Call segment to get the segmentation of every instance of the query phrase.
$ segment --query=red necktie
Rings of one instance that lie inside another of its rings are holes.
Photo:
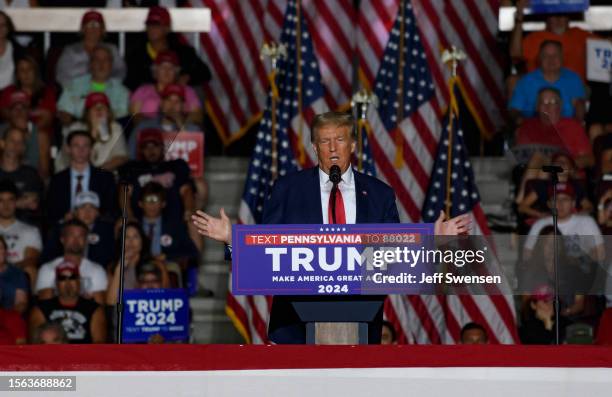
[[[346,224],[345,210],[341,192],[337,186],[332,189],[332,193],[330,193],[328,208],[328,223],[331,224],[335,223],[336,224]],[[334,189],[336,191],[335,198],[335,202],[336,222],[333,222],[332,210],[333,196]]]
[[[81,193],[83,190],[82,182],[83,176],[83,175],[78,175],[76,176],[77,180],[76,188],[75,190],[75,194]]]

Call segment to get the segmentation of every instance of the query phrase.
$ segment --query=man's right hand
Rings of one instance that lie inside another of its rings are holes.
[[[196,227],[199,234],[230,245],[232,241],[231,230],[231,222],[225,213],[224,209],[221,208],[220,213],[220,217],[214,217],[204,212],[199,210],[191,217],[193,223]]]

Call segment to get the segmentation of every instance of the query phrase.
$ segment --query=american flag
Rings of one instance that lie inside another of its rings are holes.
[[[435,186],[438,177],[435,162],[443,161],[437,152],[441,128],[439,98],[436,92],[437,82],[417,24],[411,3],[406,0],[402,0],[389,34],[386,46],[381,53],[381,59],[373,86],[377,96],[382,99],[379,107],[371,109],[368,116],[374,132],[371,144],[379,176],[393,186],[397,196],[401,218],[405,221],[418,222],[422,220],[421,211],[424,205],[431,205],[432,200],[444,200],[434,195],[427,195],[428,186]],[[400,341],[420,343],[452,343],[456,341],[461,327],[467,318],[505,324],[507,328],[499,340],[506,342],[513,342],[514,313],[512,303],[502,297],[462,297],[459,301],[454,297],[391,295],[385,306],[385,315],[399,329]],[[476,231],[486,232],[486,219],[478,203],[476,186],[468,192],[468,198],[476,202],[464,202],[464,212],[472,212],[476,220]],[[439,212],[424,220],[431,221],[437,219]],[[457,193],[463,200],[463,189],[457,188]],[[375,4],[362,4],[366,11]],[[459,208],[462,203],[457,203],[457,212]],[[431,208],[426,208],[426,216]],[[465,166],[467,159],[460,165]],[[446,103],[451,103],[450,96]],[[470,180],[473,185],[473,174]]]
[[[271,167],[274,160],[273,139],[273,127],[276,135],[278,152],[277,161],[278,177],[283,176],[295,171],[301,166],[307,166],[316,163],[316,159],[309,143],[310,137],[309,125],[313,115],[327,110],[318,64],[315,57],[311,36],[303,14],[294,0],[289,0],[280,42],[286,46],[287,57],[279,60],[277,76],[278,97],[274,97],[272,93],[268,95],[266,109],[257,134],[257,139],[246,180],[244,193],[239,212],[239,218],[242,223],[260,223],[263,210],[263,204],[276,180]],[[254,343],[267,343],[267,325],[270,307],[270,297],[258,296],[235,296],[229,293],[227,303],[227,312],[247,341]],[[273,123],[272,100],[276,100],[276,124]],[[305,155],[302,162],[298,162],[300,150],[304,150]]]
[[[223,142],[228,144],[242,137],[247,130],[259,121],[263,113],[268,84],[264,62],[259,58],[259,50],[265,42],[280,40],[284,15],[288,0],[190,0],[189,5],[195,7],[209,7],[212,13],[211,31],[199,35],[203,58],[211,68],[213,78],[204,88],[206,99],[205,106]],[[352,92],[353,60],[355,50],[354,23],[356,12],[352,0],[301,0],[304,19],[311,28],[311,38],[319,64],[322,80],[325,87],[324,99],[329,109],[347,109]],[[188,35],[187,40],[194,40]]]

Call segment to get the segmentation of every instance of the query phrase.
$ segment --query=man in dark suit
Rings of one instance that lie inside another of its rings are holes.
[[[269,198],[264,207],[263,224],[322,224],[331,223],[331,192],[333,185],[329,176],[331,167],[337,165],[341,172],[341,178],[335,198],[336,216],[336,223],[399,223],[399,217],[393,190],[380,180],[353,170],[351,166],[351,157],[356,145],[354,120],[350,114],[335,112],[327,112],[316,116],[311,127],[311,141],[319,163],[317,167],[306,169],[279,179],[276,183]],[[292,297],[274,296],[268,332],[270,339],[277,343],[305,343],[305,327],[298,317],[290,302]],[[231,225],[223,210],[219,219],[199,211],[193,216],[194,223],[201,234],[231,245]],[[435,229],[437,234],[455,234],[467,232],[470,220],[465,216],[458,217],[443,223],[443,213],[436,223]],[[379,343],[382,326],[382,309],[374,322],[369,325],[369,343]],[[345,297],[327,297],[330,301],[336,299],[348,299]],[[357,301],[361,297],[351,297]],[[384,296],[376,299],[384,300]]]
[[[100,215],[102,219],[114,220],[117,213],[117,195],[114,177],[110,172],[91,166],[90,159],[93,143],[93,139],[87,131],[77,130],[72,132],[67,136],[66,140],[70,164],[68,168],[54,175],[51,179],[47,193],[46,205],[48,225],[55,225],[75,208],[77,194],[84,191],[95,191],[100,199]]]

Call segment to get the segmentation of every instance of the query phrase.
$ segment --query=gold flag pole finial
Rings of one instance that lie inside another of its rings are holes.
[[[447,162],[446,188],[445,203],[445,210],[446,216],[450,218],[452,202],[451,197],[451,182],[452,164],[453,130],[452,125],[454,120],[458,115],[459,110],[454,87],[457,82],[457,69],[459,62],[466,59],[466,54],[460,49],[453,45],[450,49],[444,50],[441,57],[443,63],[450,67],[451,77],[449,81],[449,119],[447,127],[448,131]]]
[[[268,76],[271,94],[271,152],[272,162],[271,166],[272,180],[276,179],[278,175],[278,140],[276,128],[277,128],[276,111],[277,102],[279,97],[279,92],[276,84],[276,80],[278,61],[287,57],[287,50],[285,44],[278,44],[274,42],[267,42],[262,47],[260,54],[261,59],[269,58],[271,62],[271,71]]]
[[[363,172],[363,131],[365,130],[367,136],[367,111],[370,104],[378,107],[378,99],[375,94],[364,89],[362,89],[353,95],[350,104],[353,111],[357,116],[357,123],[358,163],[358,171]]]

